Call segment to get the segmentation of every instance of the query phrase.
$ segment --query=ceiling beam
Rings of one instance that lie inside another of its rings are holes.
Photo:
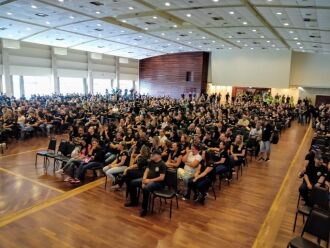
[[[18,0],[8,0],[3,2],[2,3],[1,1],[0,6],[11,3],[16,1]]]
[[[302,9],[315,10],[322,9],[329,10],[330,8],[330,6],[310,6],[294,5],[288,5],[268,4],[254,4],[254,6],[258,8],[259,7],[276,8],[297,8]]]
[[[241,2],[256,18],[267,28],[272,32],[274,36],[278,38],[280,41],[286,48],[291,49],[291,48],[289,45],[282,36],[278,33],[276,29],[272,27],[270,23],[260,14],[256,7],[252,4],[251,4],[249,0],[241,0]]]

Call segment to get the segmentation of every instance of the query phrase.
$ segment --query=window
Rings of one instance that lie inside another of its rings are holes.
[[[96,94],[100,94],[105,95],[106,90],[109,90],[107,91],[111,92],[111,80],[109,79],[93,79],[93,93]]]
[[[24,85],[24,94],[27,99],[31,99],[31,95],[39,94],[37,95],[49,95],[53,94],[54,90],[54,87],[51,81],[50,77],[44,76],[25,76],[23,77]]]
[[[15,75],[11,78],[13,78],[13,94],[16,99],[19,99],[21,97],[20,76]]]
[[[78,94],[85,94],[83,78],[74,78],[66,77],[62,77],[59,79],[60,87],[60,93],[64,95],[69,94],[77,93]]]
[[[138,80],[136,81],[135,82],[135,90],[138,94],[140,91],[140,84]]]
[[[124,93],[124,91],[126,88],[129,92],[132,88],[133,90],[133,81],[131,80],[120,80],[119,83],[119,87]]]

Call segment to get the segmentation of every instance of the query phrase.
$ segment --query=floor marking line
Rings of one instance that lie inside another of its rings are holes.
[[[0,166],[0,171],[3,171],[4,172],[12,175],[23,179],[28,181],[39,185],[47,188],[61,193],[65,193],[66,191],[61,190],[57,188],[40,182],[34,179],[29,178],[20,174],[18,174],[7,169],[1,168]]]
[[[9,224],[15,221],[30,215],[34,213],[47,208],[58,203],[75,196],[86,191],[87,191],[104,183],[104,178],[101,178],[97,180],[70,191],[67,192],[42,202],[30,207],[11,214],[9,214],[0,219],[0,228]]]
[[[0,156],[0,159],[8,157],[13,156],[19,155],[32,152],[41,150],[46,149],[48,148],[43,147],[41,148],[36,149],[23,152],[13,154],[3,155],[5,156]]]
[[[280,205],[281,201],[285,196],[289,192],[285,192],[286,188],[288,185],[291,178],[292,171],[298,159],[301,155],[300,153],[311,131],[311,124],[307,130],[290,164],[286,174],[271,206],[264,220],[256,238],[253,245],[253,248],[265,248],[272,247],[274,242],[270,240],[271,238],[275,239],[278,233],[278,230],[274,230],[274,227],[270,224],[274,222],[276,216],[279,217],[277,213],[279,209],[283,209],[283,206]],[[277,229],[279,229],[280,225],[282,221],[281,220]],[[282,218],[276,218],[283,220],[283,215]],[[276,233],[276,236],[273,234]]]

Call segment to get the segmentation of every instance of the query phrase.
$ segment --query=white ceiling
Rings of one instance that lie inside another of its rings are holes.
[[[48,45],[82,50],[138,59],[169,53],[196,51],[215,51],[223,49],[265,49],[274,51],[288,49],[307,52],[330,53],[330,0],[0,0],[0,38],[12,39]]]

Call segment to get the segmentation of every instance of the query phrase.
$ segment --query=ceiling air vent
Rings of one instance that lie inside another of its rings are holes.
[[[136,41],[141,41],[143,39],[137,38],[133,39]]]
[[[316,19],[307,18],[303,18],[304,22],[316,22]]]
[[[216,21],[220,21],[225,20],[221,17],[212,17],[212,19]]]
[[[99,31],[99,32],[104,30],[100,28],[97,28],[93,30],[98,31]]]
[[[63,41],[65,39],[63,38],[56,38],[57,41]]]
[[[311,35],[308,37],[313,38],[321,38],[321,36],[317,35]]]
[[[247,34],[245,32],[238,32],[236,33],[240,35]]]
[[[157,23],[151,22],[145,22],[145,24],[149,25],[153,25]]]
[[[189,36],[186,34],[181,34],[178,36],[183,37]]]
[[[0,27],[0,30],[3,31],[7,29],[8,28],[2,27]]]
[[[91,1],[90,4],[92,4],[96,6],[103,6],[104,4],[98,1]]]
[[[49,15],[42,13],[38,13],[34,15],[37,15],[35,16],[43,17],[47,17]]]

